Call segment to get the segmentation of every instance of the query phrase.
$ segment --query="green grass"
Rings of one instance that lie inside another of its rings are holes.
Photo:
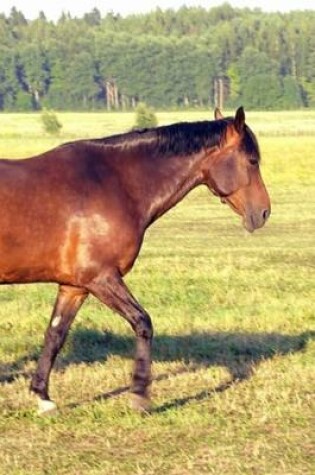
[[[56,291],[54,285],[8,286],[0,288],[0,474],[20,475],[37,474],[113,475],[144,474],[197,475],[201,474],[310,475],[314,473],[314,397],[315,313],[314,308],[315,236],[315,112],[248,113],[248,122],[258,134],[263,157],[262,171],[272,199],[272,215],[266,227],[252,235],[247,235],[240,225],[239,218],[202,188],[196,190],[148,231],[142,251],[133,270],[126,279],[133,292],[152,316],[155,328],[152,398],[153,410],[151,416],[143,417],[129,410],[129,386],[134,339],[126,323],[91,297],[78,316],[51,378],[51,394],[60,407],[59,417],[41,418],[36,415],[35,401],[28,391],[30,373],[34,370]],[[14,158],[40,152],[71,138],[101,136],[131,128],[134,118],[131,114],[100,114],[57,114],[64,127],[61,137],[51,138],[40,131],[39,115],[0,115],[0,155]],[[158,114],[160,123],[204,119],[209,113]]]

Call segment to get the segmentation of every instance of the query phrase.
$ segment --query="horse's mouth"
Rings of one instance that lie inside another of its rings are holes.
[[[237,208],[229,199],[225,197],[221,197],[221,202],[224,204],[228,204],[230,207],[234,212],[242,217],[242,222],[244,227],[249,233],[253,233],[257,227],[252,216],[253,215],[248,214],[248,215],[244,212]]]
[[[253,233],[255,231],[256,227],[254,224],[251,216],[243,216],[243,225],[246,230],[250,233]]]

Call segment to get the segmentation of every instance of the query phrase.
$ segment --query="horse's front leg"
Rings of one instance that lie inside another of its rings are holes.
[[[52,367],[56,357],[62,346],[65,340],[71,325],[79,309],[89,293],[85,289],[68,286],[60,286],[58,294],[49,325],[46,332],[45,337],[44,347],[39,359],[36,371],[33,376],[30,389],[39,396],[39,413],[44,414],[55,410],[56,406],[54,402],[50,400],[48,391],[49,387],[49,378]]]
[[[133,394],[133,408],[143,411],[149,410],[149,387],[151,383],[151,346],[153,334],[153,330],[150,317],[132,295],[122,279],[119,273],[115,271],[99,278],[87,286],[88,290],[109,307],[116,311],[128,321],[132,327],[136,335],[136,348],[135,363],[132,381],[131,391]]]

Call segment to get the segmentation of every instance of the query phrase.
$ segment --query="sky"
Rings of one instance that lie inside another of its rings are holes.
[[[30,20],[37,18],[40,11],[43,11],[48,19],[56,21],[59,18],[62,12],[69,12],[71,16],[82,17],[84,13],[90,12],[94,7],[98,8],[103,16],[110,11],[125,16],[132,13],[145,13],[159,7],[164,10],[168,8],[177,9],[184,5],[189,6],[201,6],[208,9],[214,6],[224,3],[224,0],[134,0],[133,2],[129,0],[26,0],[0,0],[0,13],[8,14],[13,6],[23,13],[26,18]],[[292,10],[304,10],[306,9],[315,10],[315,0],[229,0],[228,3],[235,7],[240,7],[259,8],[265,11],[277,11],[286,12]]]

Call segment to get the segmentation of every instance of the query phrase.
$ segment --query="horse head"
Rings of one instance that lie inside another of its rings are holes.
[[[215,119],[224,123],[223,131],[219,146],[209,156],[206,169],[204,168],[205,182],[213,193],[221,198],[222,202],[228,204],[235,212],[243,217],[243,225],[250,233],[263,226],[268,218],[271,210],[270,199],[260,172],[260,153],[258,143],[254,134],[246,124],[244,110],[241,106],[233,117],[224,118],[218,108],[215,112]]]

